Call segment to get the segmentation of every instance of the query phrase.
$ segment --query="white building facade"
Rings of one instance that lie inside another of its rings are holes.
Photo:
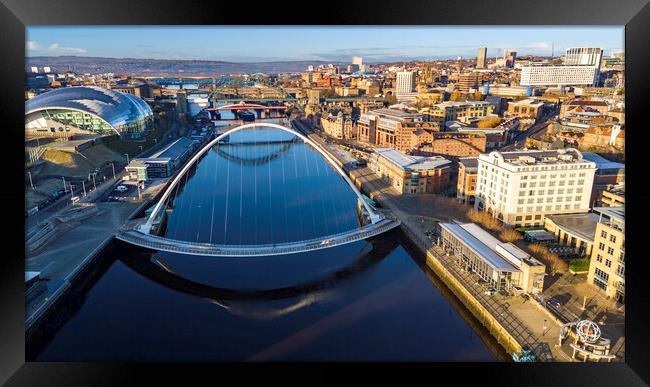
[[[478,170],[475,209],[486,211],[507,224],[518,226],[542,226],[546,215],[588,212],[590,207],[590,200],[596,164],[583,158],[582,154],[577,149],[562,149],[549,151],[532,150],[509,152],[492,152],[488,154],[481,154],[478,159]]]
[[[586,85],[595,85],[599,73],[598,66],[588,65],[549,65],[536,63],[530,65],[521,67],[521,76],[520,85],[525,86],[547,86]]]
[[[569,65],[582,65],[595,66],[600,67],[601,62],[603,53],[603,48],[594,48],[578,47],[576,48],[568,48],[565,55],[564,64]]]

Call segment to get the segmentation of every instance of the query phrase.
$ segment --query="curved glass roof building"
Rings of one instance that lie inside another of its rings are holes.
[[[137,96],[94,86],[78,86],[55,89],[37,96],[26,102],[26,129],[38,132],[65,132],[74,131],[91,132],[104,135],[118,134],[122,137],[135,138],[141,137],[143,133],[151,129],[153,125],[153,112],[147,103]]]

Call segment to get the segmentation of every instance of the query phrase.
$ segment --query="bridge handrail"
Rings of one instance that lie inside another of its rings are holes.
[[[144,234],[137,231],[120,232],[117,238],[140,246],[160,250],[207,255],[236,256],[274,255],[321,249],[339,245],[366,238],[386,231],[399,225],[399,221],[386,219],[379,223],[355,230],[316,239],[317,241],[332,240],[332,242],[325,244],[319,243],[315,244],[310,241],[285,242],[280,244],[244,245],[217,245],[179,241],[149,234]],[[342,237],[334,237],[338,234]]]

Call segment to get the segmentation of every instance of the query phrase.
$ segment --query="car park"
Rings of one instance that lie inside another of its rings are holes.
[[[118,185],[120,186],[117,186],[115,190],[119,192],[124,192],[128,191],[128,188],[127,187],[123,185]]]

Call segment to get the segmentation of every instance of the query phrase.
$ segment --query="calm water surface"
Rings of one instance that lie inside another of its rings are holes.
[[[114,252],[107,270],[81,298],[80,304],[35,357],[40,361],[112,361],[293,360],[301,361],[378,360],[495,361],[496,357],[472,330],[399,241],[397,230],[370,240],[302,254],[256,258],[215,258],[151,252],[122,245]],[[279,130],[262,129],[233,133],[229,143],[211,149],[173,194],[165,235],[171,238],[203,242],[236,244],[275,243],[318,237],[357,228],[357,198],[340,176],[312,149]]]

